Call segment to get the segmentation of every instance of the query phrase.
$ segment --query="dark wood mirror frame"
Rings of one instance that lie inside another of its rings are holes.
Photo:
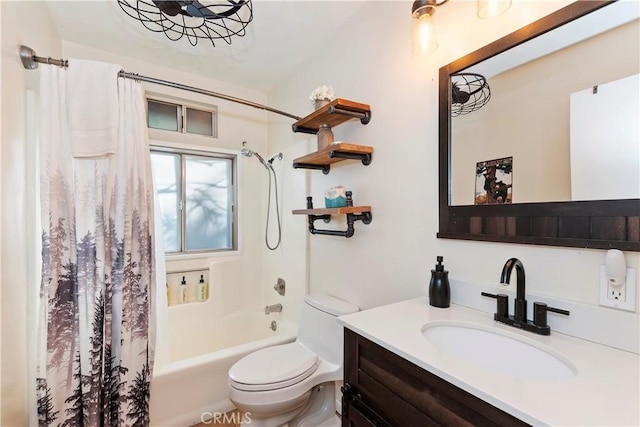
[[[539,203],[523,203],[507,205],[486,205],[450,206],[451,128],[450,106],[451,102],[450,75],[462,70],[609,4],[615,1],[583,0],[571,4],[441,68],[439,74],[439,225],[438,238],[586,248],[640,251],[640,199],[582,201]]]

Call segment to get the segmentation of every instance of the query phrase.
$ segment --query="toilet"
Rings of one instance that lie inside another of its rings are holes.
[[[261,349],[242,358],[230,368],[228,382],[230,399],[238,409],[251,418],[251,425],[255,427],[278,427],[286,424],[290,427],[299,426],[339,426],[340,422],[336,415],[335,382],[343,379],[343,329],[337,320],[338,316],[358,311],[359,307],[329,295],[311,295],[304,298],[297,340],[292,343]]]

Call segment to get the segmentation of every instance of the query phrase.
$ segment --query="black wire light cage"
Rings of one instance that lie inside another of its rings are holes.
[[[149,30],[155,32],[163,32],[170,40],[176,41],[185,36],[191,45],[195,47],[199,39],[209,39],[215,48],[214,40],[221,39],[230,45],[232,36],[244,37],[247,25],[253,20],[252,0],[213,0],[191,1],[171,0],[167,1],[153,0],[118,0],[118,4],[127,15],[139,21]]]
[[[451,106],[451,116],[455,117],[473,112],[478,110],[488,103],[491,97],[491,91],[488,83],[485,77],[476,73],[460,72],[462,73],[451,74],[452,105]]]

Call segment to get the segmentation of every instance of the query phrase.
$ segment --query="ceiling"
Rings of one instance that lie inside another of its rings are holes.
[[[155,33],[147,29],[138,21],[125,14],[115,0],[105,1],[46,1],[60,36],[63,40],[138,59],[155,64],[266,92],[274,85],[289,75],[297,65],[322,47],[322,43],[363,6],[366,1],[296,0],[253,0],[253,20],[247,27],[245,37],[233,37],[231,46],[222,40],[215,40],[215,47],[207,40],[200,40],[194,48],[184,39],[172,42],[162,33]],[[46,57],[46,51],[37,53]]]

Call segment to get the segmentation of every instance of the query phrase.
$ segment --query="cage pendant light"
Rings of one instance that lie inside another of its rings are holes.
[[[454,117],[471,113],[478,110],[488,103],[491,98],[491,89],[485,77],[476,73],[464,72],[460,72],[451,75],[451,116]]]
[[[191,45],[195,47],[199,39],[209,39],[214,47],[214,40],[223,39],[227,44],[231,44],[233,36],[243,37],[247,26],[253,19],[251,0],[170,0],[166,1],[156,0],[118,0],[119,7],[129,16],[141,22],[144,27],[154,32],[163,32],[171,41],[177,41],[185,37]]]

